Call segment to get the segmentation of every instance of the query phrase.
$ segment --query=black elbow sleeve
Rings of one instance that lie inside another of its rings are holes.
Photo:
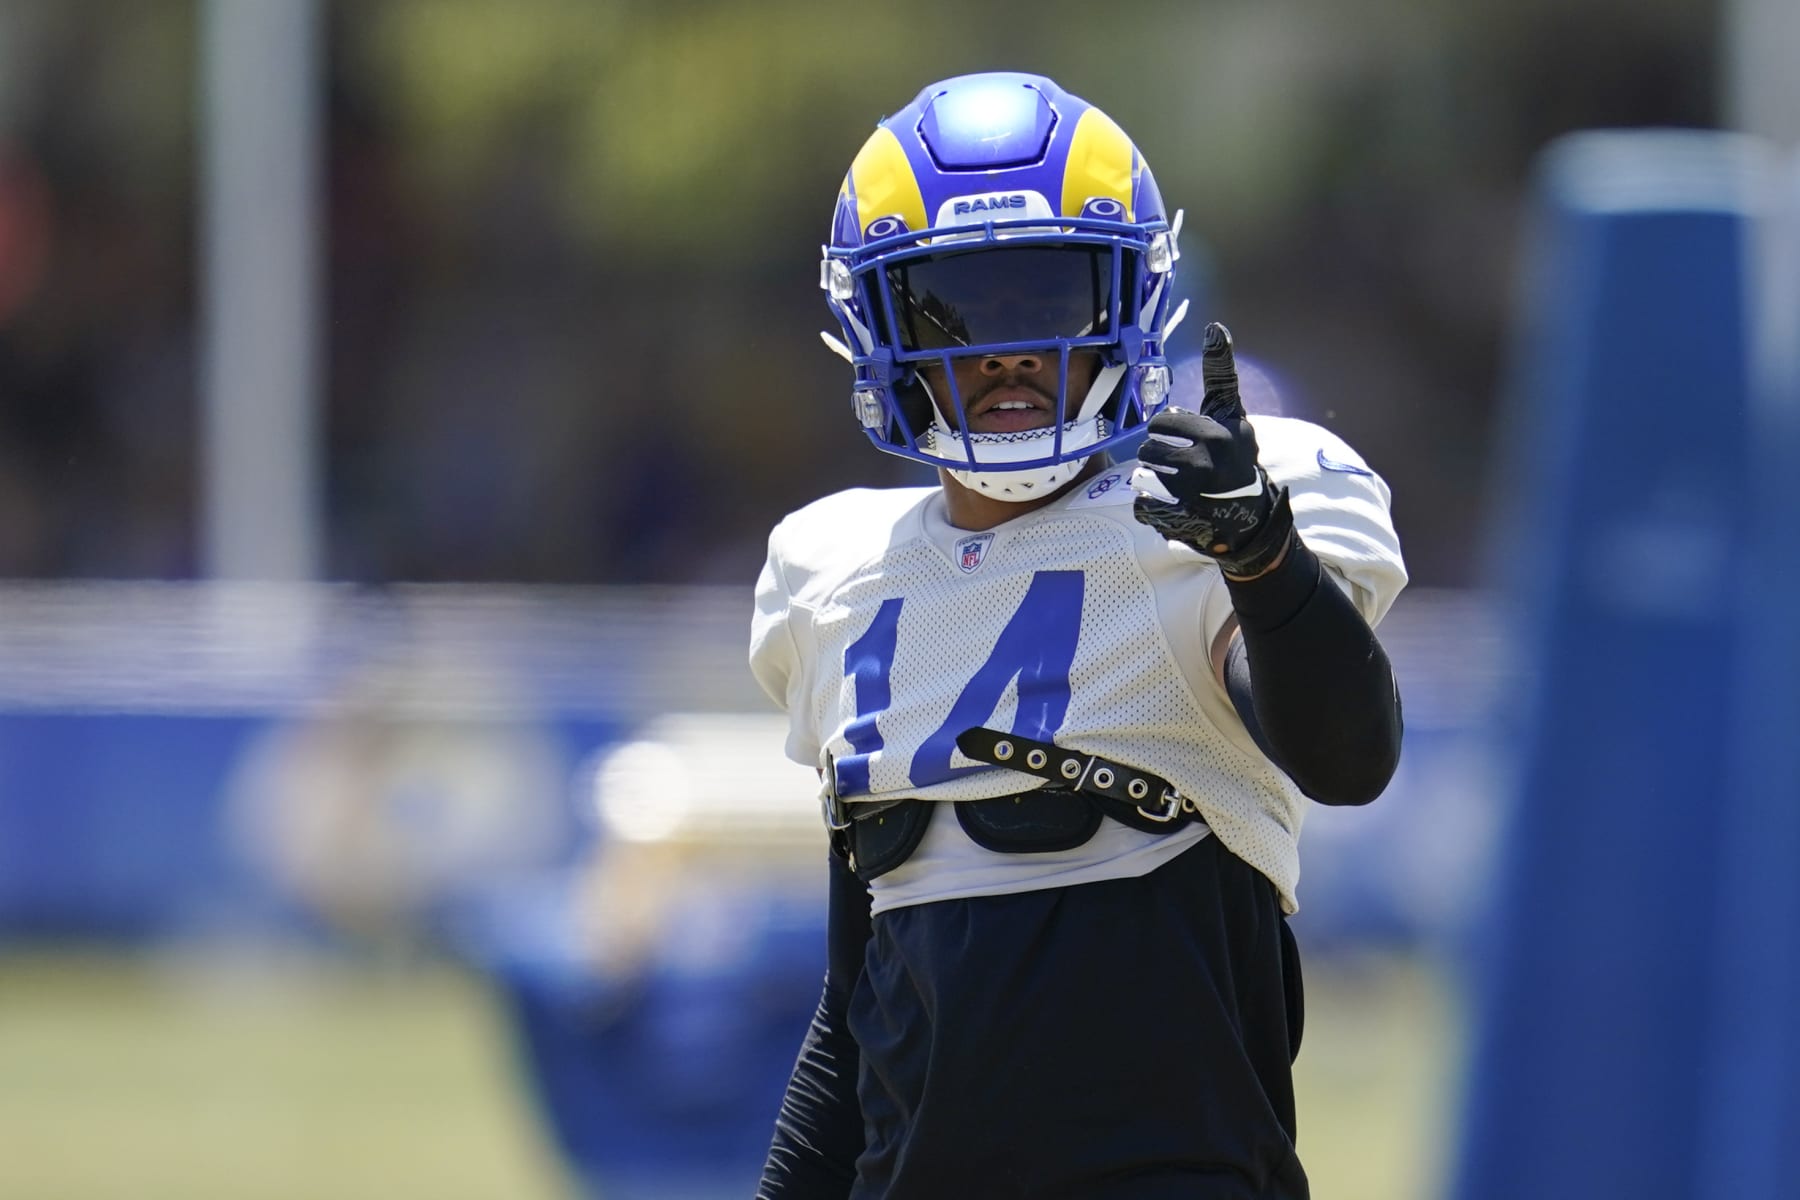
[[[1398,765],[1403,725],[1400,698],[1387,655],[1349,596],[1326,577],[1318,557],[1295,535],[1284,563],[1266,575],[1250,581],[1227,580],[1242,633],[1242,649],[1227,664],[1227,689],[1259,746],[1310,797],[1326,804],[1351,805],[1369,803],[1384,790]]]

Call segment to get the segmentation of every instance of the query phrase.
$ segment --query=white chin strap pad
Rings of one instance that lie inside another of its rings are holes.
[[[1072,479],[1086,461],[1086,457],[1045,467],[1008,471],[979,471],[950,469],[948,474],[964,486],[1002,501],[1021,502],[1044,496]]]
[[[1005,463],[1043,458],[1052,454],[1057,430],[1052,427],[1027,433],[970,435],[981,469],[948,468],[950,475],[964,486],[1004,501],[1018,502],[1038,498],[1074,477],[1086,460],[1086,456],[1039,467],[1007,470]],[[1096,443],[1101,438],[1102,420],[1097,418],[1065,425],[1062,430],[1062,451],[1065,455]],[[928,432],[925,448],[937,458],[965,457],[966,451],[961,437],[934,426]]]
[[[950,475],[966,487],[1005,502],[1023,502],[1049,494],[1073,478],[1086,459],[1079,459],[1044,468],[1009,472],[982,472],[951,470]]]
[[[1006,470],[1004,464],[1047,457],[1054,451],[1056,430],[1053,426],[1023,434],[972,434],[970,439],[983,469],[948,469],[951,477],[964,486],[1005,502],[1022,502],[1039,498],[1072,479],[1087,461],[1087,456],[1040,467]],[[1096,413],[1127,369],[1121,365],[1102,368],[1079,407],[1077,419],[1062,427],[1062,454],[1078,450],[1100,441],[1105,423]],[[967,452],[961,436],[944,424],[934,402],[936,418],[927,432],[925,448],[936,457],[965,457]]]

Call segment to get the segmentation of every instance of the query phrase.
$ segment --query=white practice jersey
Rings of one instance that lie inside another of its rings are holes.
[[[798,762],[824,769],[828,755],[848,804],[905,797],[945,801],[991,798],[1043,786],[1034,776],[972,762],[955,749],[957,733],[981,725],[1104,757],[1162,776],[1197,803],[1205,820],[1168,835],[1145,834],[1108,819],[1088,843],[1063,852],[1011,854],[988,851],[967,839],[948,804],[938,805],[920,847],[905,863],[871,882],[874,911],[936,900],[1054,887],[1145,874],[1209,833],[1277,884],[1286,910],[1294,911],[1303,795],[1256,747],[1210,667],[1209,646],[1231,614],[1230,597],[1215,563],[1136,521],[1127,463],[1111,467],[1045,506],[983,532],[950,526],[940,488],[856,489],[825,497],[788,516],[773,531],[756,598],[749,663],[762,686],[790,717],[786,753]],[[1290,490],[1297,529],[1372,623],[1378,622],[1407,580],[1383,482],[1337,436],[1307,421],[1253,416],[1264,470]]]

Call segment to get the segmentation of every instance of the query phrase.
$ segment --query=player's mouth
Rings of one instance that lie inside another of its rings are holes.
[[[1007,433],[1046,427],[1053,422],[1054,400],[1030,387],[1019,385],[1000,385],[983,394],[972,407],[969,420],[970,431],[974,433]]]

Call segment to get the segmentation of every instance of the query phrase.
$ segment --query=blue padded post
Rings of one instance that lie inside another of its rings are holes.
[[[1737,582],[1744,636],[1740,644],[1735,768],[1722,831],[1721,891],[1713,973],[1717,995],[1707,1047],[1710,1061],[1703,1101],[1702,1146],[1692,1193],[1703,1200],[1777,1200],[1800,1195],[1800,171],[1789,168],[1772,203],[1781,216],[1768,222],[1751,258],[1758,305],[1752,340],[1755,387],[1751,407],[1750,501],[1746,518],[1753,551]]]
[[[1738,614],[1733,584],[1747,557],[1749,371],[1746,248],[1767,166],[1756,143],[1723,135],[1669,131],[1575,134],[1545,152],[1495,505],[1500,594],[1509,608],[1520,669],[1499,743],[1511,761],[1510,810],[1497,864],[1495,915],[1481,948],[1474,1045],[1453,1194],[1461,1200],[1687,1199],[1695,1172],[1715,999],[1710,981],[1721,883],[1721,809],[1730,804]]]

